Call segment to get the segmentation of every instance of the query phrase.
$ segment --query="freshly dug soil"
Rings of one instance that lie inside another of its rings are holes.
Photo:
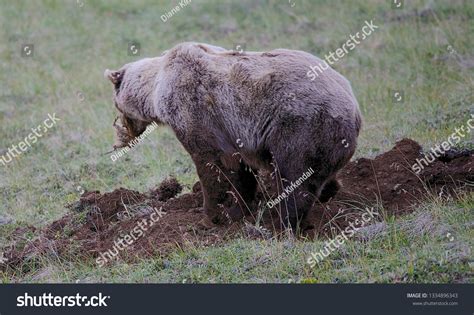
[[[127,260],[156,255],[165,255],[171,250],[178,248],[185,250],[188,245],[213,246],[237,237],[253,238],[278,236],[282,232],[278,225],[278,206],[270,210],[264,207],[268,196],[277,196],[276,192],[266,191],[271,186],[264,183],[271,177],[261,174],[264,190],[258,190],[256,202],[248,207],[252,210],[237,214],[229,214],[227,224],[211,225],[202,209],[202,196],[199,183],[195,184],[191,192],[177,196],[183,188],[174,178],[168,179],[146,194],[121,188],[102,194],[97,191],[85,192],[77,203],[69,206],[71,211],[60,219],[41,229],[31,227],[18,229],[11,235],[11,245],[3,250],[6,263],[0,265],[0,270],[24,268],[23,262],[34,260],[41,255],[60,257],[72,260],[103,257],[104,252],[118,253],[114,256]],[[301,224],[300,237],[322,237],[344,227],[360,215],[364,208],[371,207],[378,209],[383,205],[384,215],[399,215],[411,212],[421,202],[434,194],[455,197],[460,193],[473,190],[474,174],[474,153],[469,151],[450,151],[426,167],[417,175],[410,169],[416,160],[423,157],[422,148],[414,141],[405,139],[398,142],[393,149],[372,159],[361,158],[348,164],[339,174],[338,178],[343,186],[336,195],[325,203],[317,202]],[[134,241],[123,250],[117,250],[117,241],[131,234],[135,236]],[[158,209],[163,213],[155,223],[150,220]],[[34,238],[25,240],[25,232],[36,234]]]

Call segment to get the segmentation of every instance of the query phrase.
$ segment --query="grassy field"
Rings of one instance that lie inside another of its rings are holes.
[[[0,225],[0,245],[4,245],[6,237],[16,226],[26,225],[43,226],[67,213],[65,205],[78,199],[83,190],[110,191],[121,186],[144,192],[172,174],[189,187],[198,179],[192,161],[169,129],[157,129],[141,145],[114,163],[105,153],[111,149],[114,135],[112,125],[116,112],[112,102],[112,85],[102,77],[106,68],[114,69],[140,58],[154,56],[182,41],[204,42],[232,49],[238,45],[257,51],[284,48],[303,50],[321,56],[337,49],[368,21],[372,20],[379,28],[332,67],[350,80],[364,116],[364,125],[356,157],[372,157],[392,147],[396,141],[405,137],[412,138],[427,148],[445,140],[474,113],[473,75],[474,71],[474,3],[470,1],[410,1],[397,10],[389,1],[269,0],[215,1],[194,0],[165,22],[159,18],[175,6],[177,1],[50,1],[0,1],[0,83],[0,156],[5,154],[12,144],[17,144],[52,113],[61,120],[26,151],[5,166],[0,164],[0,218],[12,220],[10,224]],[[321,265],[311,269],[305,262],[309,253],[320,246],[322,241],[302,242],[289,237],[286,241],[252,241],[241,239],[220,247],[194,248],[131,265],[118,262],[110,268],[99,268],[91,261],[45,260],[41,266],[27,274],[3,275],[2,281],[55,282],[410,282],[472,282],[472,260],[474,208],[474,195],[469,195],[457,201],[434,198],[407,218],[385,218],[389,227],[386,234],[367,242],[352,242]],[[435,227],[425,233],[413,227],[421,216],[428,216]],[[462,139],[461,146],[473,146],[473,138],[471,134]],[[139,43],[139,55],[131,55],[129,43]],[[25,45],[35,45],[28,56],[23,49]],[[450,248],[454,257],[443,259]],[[447,231],[455,235],[454,241],[446,237]]]

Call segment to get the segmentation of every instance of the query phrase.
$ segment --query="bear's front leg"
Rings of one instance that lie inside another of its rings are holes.
[[[225,168],[221,161],[219,159],[219,152],[215,152],[214,154],[201,154],[192,156],[194,161],[201,185],[203,197],[203,206],[205,211],[212,223],[216,224],[225,222],[225,209],[224,205],[227,199],[230,197],[228,192],[232,190],[232,186],[231,184],[233,177]]]
[[[208,217],[214,224],[222,223],[239,218],[249,209],[249,204],[254,198],[257,183],[252,173],[248,171],[240,158],[231,154],[226,154],[214,145],[217,141],[211,134],[204,134],[201,129],[200,132],[194,132],[185,136],[177,132],[178,138],[191,156],[195,165],[200,182],[203,196],[203,206]],[[211,222],[206,222],[205,226],[211,224]]]

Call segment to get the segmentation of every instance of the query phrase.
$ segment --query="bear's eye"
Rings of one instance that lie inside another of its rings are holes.
[[[116,94],[117,95],[120,91],[121,82],[120,82],[116,84],[115,83],[114,87]]]

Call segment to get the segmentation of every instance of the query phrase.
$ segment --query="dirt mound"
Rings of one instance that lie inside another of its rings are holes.
[[[441,195],[449,195],[460,191],[473,190],[474,176],[474,152],[451,150],[440,156],[417,174],[411,169],[413,165],[425,157],[419,144],[409,139],[403,139],[397,143],[393,149],[372,159],[361,158],[348,164],[339,174],[338,178],[342,184],[342,188],[334,198],[325,204],[316,204],[304,224],[305,231],[319,234],[327,232],[329,227],[328,222],[333,226],[345,227],[347,223],[360,214],[357,208],[369,206],[383,207],[386,215],[399,215],[412,211],[414,207],[432,194]]]
[[[266,201],[263,195],[274,196],[275,192],[259,191],[260,200],[249,207],[257,210],[244,214],[236,220],[233,215],[227,224],[215,226],[209,224],[202,208],[202,195],[197,182],[191,192],[175,197],[183,189],[176,179],[170,178],[146,194],[121,188],[109,193],[85,192],[77,203],[70,205],[71,212],[43,229],[28,228],[23,232],[20,228],[11,235],[11,246],[3,250],[6,261],[0,268],[19,268],[23,262],[36,259],[41,255],[56,256],[67,258],[92,257],[102,264],[118,257],[126,260],[159,254],[163,255],[175,248],[184,248],[191,245],[214,245],[239,236],[250,237],[272,237],[282,231],[277,229],[275,209],[270,211],[264,207]],[[362,158],[350,163],[340,172],[339,177],[342,186],[337,195],[325,203],[316,203],[301,225],[302,235],[311,237],[330,233],[331,229],[343,228],[353,219],[359,216],[364,207],[382,205],[387,215],[398,215],[412,211],[415,206],[433,193],[446,195],[461,191],[472,190],[474,178],[474,152],[462,151],[449,151],[416,174],[412,171],[411,166],[424,156],[419,145],[412,140],[403,139],[391,150],[373,159]],[[30,233],[35,233],[35,238],[25,241],[24,234],[26,230]]]

